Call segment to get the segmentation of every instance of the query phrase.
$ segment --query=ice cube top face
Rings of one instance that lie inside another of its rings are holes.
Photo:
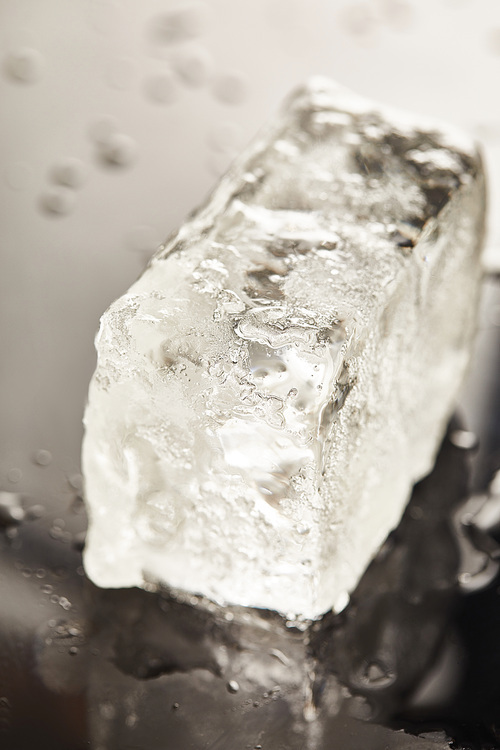
[[[471,143],[435,126],[419,126],[398,115],[390,115],[323,80],[314,80],[290,98],[281,115],[252,143],[223,178],[207,202],[158,252],[139,280],[103,316],[97,340],[98,364],[90,389],[83,457],[90,522],[85,558],[86,571],[99,586],[134,586],[153,581],[208,597],[219,602],[268,608],[312,618],[342,603],[401,514],[413,482],[429,470],[464,373],[473,335],[480,270],[478,260],[484,217],[484,183],[479,159]]]

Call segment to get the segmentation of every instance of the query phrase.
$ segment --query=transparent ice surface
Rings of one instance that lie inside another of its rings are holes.
[[[275,610],[312,619],[332,608],[340,609],[389,531],[398,523],[414,482],[430,470],[467,365],[474,329],[480,270],[478,259],[484,224],[484,178],[475,145],[445,127],[389,112],[322,79],[314,79],[290,97],[280,116],[250,145],[222,179],[206,204],[159,250],[139,280],[105,312],[97,339],[98,365],[90,387],[83,460],[90,527],[84,562],[90,578],[103,587],[142,586],[154,582],[203,595],[216,601]]]

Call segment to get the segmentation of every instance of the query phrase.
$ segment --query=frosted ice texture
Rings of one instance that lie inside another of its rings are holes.
[[[206,204],[158,251],[139,280],[105,312],[97,338],[98,364],[90,388],[83,461],[90,525],[85,555],[85,569],[96,584],[106,587],[139,586],[155,582],[204,595],[217,601],[272,609],[311,618],[343,603],[390,530],[398,523],[413,483],[430,470],[466,368],[474,331],[484,214],[484,183],[480,159],[472,142],[451,130],[385,110],[322,79],[314,79],[291,95],[280,116],[251,144],[221,180]]]

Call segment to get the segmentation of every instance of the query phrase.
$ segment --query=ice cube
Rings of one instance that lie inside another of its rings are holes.
[[[158,251],[139,280],[105,312],[97,339],[98,365],[90,386],[83,454],[86,499],[91,519],[84,566],[95,583],[103,587],[148,586],[153,582],[204,595],[216,601],[271,609],[311,619],[344,602],[390,530],[397,525],[414,482],[430,471],[468,362],[475,327],[485,206],[482,164],[474,144],[451,128],[384,109],[323,79],[313,79],[291,95],[281,114],[259,135],[223,177],[205,205]]]

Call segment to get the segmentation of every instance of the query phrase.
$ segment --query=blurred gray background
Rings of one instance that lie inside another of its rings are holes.
[[[0,308],[1,393],[0,398],[0,489],[68,498],[81,484],[79,461],[82,417],[88,383],[95,364],[93,341],[101,312],[135,280],[154,249],[201,200],[234,156],[273,113],[289,90],[312,74],[325,74],[373,99],[444,119],[468,130],[483,143],[491,184],[491,215],[485,265],[500,270],[500,2],[488,0],[205,0],[0,0],[0,145],[0,231],[1,235]],[[489,326],[500,325],[498,305],[490,315]]]

